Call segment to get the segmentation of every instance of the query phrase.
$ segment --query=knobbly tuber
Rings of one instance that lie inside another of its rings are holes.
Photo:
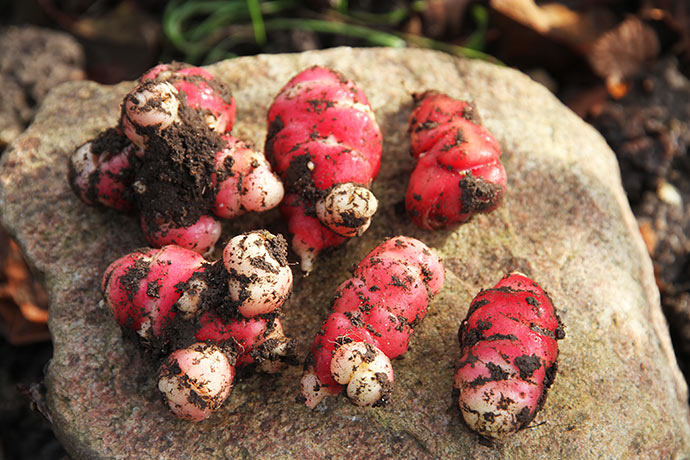
[[[159,354],[173,353],[160,372],[166,379],[160,388],[169,400],[173,413],[195,421],[211,414],[178,404],[182,396],[172,388],[204,368],[190,370],[183,367],[182,362],[195,362],[187,356],[215,355],[215,350],[200,350],[194,343],[215,344],[225,353],[231,373],[226,386],[230,387],[235,366],[255,364],[265,372],[278,372],[286,361],[294,361],[294,342],[285,336],[279,318],[281,306],[290,294],[293,274],[287,264],[287,243],[281,235],[275,236],[266,231],[254,231],[232,238],[228,244],[222,260],[211,264],[196,252],[175,246],[132,252],[113,262],[103,276],[102,289],[106,304],[122,327],[135,332],[144,346]],[[218,395],[222,393],[214,390],[208,394]],[[214,407],[209,403],[200,408]]]
[[[429,248],[419,241],[408,237],[398,236],[385,241],[366,256],[354,271],[354,276],[338,287],[332,306],[333,310],[316,337],[306,361],[301,386],[306,405],[313,408],[327,396],[339,393],[346,387],[348,396],[353,403],[362,406],[386,405],[390,397],[394,376],[390,360],[405,352],[414,328],[424,318],[430,298],[441,289],[444,278],[444,270],[439,259]]]
[[[565,336],[563,327],[547,293],[533,281],[520,273],[511,273],[498,282],[494,288],[481,291],[472,301],[466,318],[461,324],[458,335],[461,349],[461,356],[454,377],[454,388],[459,391],[458,403],[465,422],[472,429],[485,437],[502,438],[527,426],[544,404],[548,388],[553,383],[557,369],[558,347],[557,341]]]
[[[302,269],[307,272],[312,270],[315,258],[324,249],[340,245],[349,238],[362,234],[369,226],[378,204],[369,187],[379,171],[382,148],[382,137],[372,109],[364,93],[345,77],[332,69],[315,66],[303,71],[291,79],[277,95],[268,113],[268,132],[265,149],[267,157],[286,185],[287,193],[281,205],[281,211],[288,221],[289,229],[293,235],[292,248],[300,256]]]
[[[473,104],[451,98],[435,90],[415,95],[416,106],[411,115],[409,127],[412,153],[417,162],[410,178],[405,201],[407,213],[415,224],[424,229],[441,229],[465,222],[477,212],[489,212],[497,208],[506,192],[506,173],[500,161],[501,151],[500,146],[494,137],[481,123],[476,109]]]
[[[122,104],[120,125],[104,133],[77,149],[70,161],[70,182],[77,195],[88,204],[102,204],[123,211],[133,209],[139,213],[142,230],[149,244],[155,247],[177,245],[203,254],[215,244],[220,235],[221,227],[217,217],[229,219],[250,211],[265,211],[278,205],[284,194],[282,183],[272,172],[264,155],[229,135],[235,116],[235,104],[227,87],[216,80],[205,69],[176,64],[156,66],[139,79],[139,84],[125,98]]]
[[[119,211],[129,211],[133,208],[134,193],[131,186],[134,181],[135,173],[138,166],[138,148],[126,138],[119,128],[110,128],[77,149],[70,159],[69,172],[69,181],[74,191],[82,201],[89,205],[101,204]]]
[[[230,393],[235,373],[235,369],[221,349],[216,344],[199,342],[194,344],[187,348],[176,350],[164,361],[159,370],[159,376],[158,387],[165,399],[170,409],[177,417],[196,422],[206,419],[215,411],[220,408]]]

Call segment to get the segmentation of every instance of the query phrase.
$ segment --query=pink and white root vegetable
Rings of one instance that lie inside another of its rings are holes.
[[[90,205],[100,204],[121,211],[128,211],[132,209],[134,194],[131,188],[138,165],[138,148],[128,140],[119,129],[112,128],[105,131],[92,140],[77,148],[70,160],[69,167],[69,181],[74,191],[82,201]]]
[[[76,193],[88,204],[100,203],[121,210],[135,209],[139,214],[142,231],[150,246],[177,245],[203,254],[213,247],[222,232],[219,218],[230,219],[248,212],[262,212],[277,206],[285,194],[282,184],[263,155],[229,134],[235,119],[235,104],[227,87],[213,78],[210,73],[200,68],[175,64],[157,66],[142,77],[137,87],[124,98],[119,129],[113,129],[108,138],[113,147],[102,147],[106,141],[100,137],[79,148],[71,158],[70,181]]]
[[[280,91],[269,110],[266,153],[274,168],[286,184],[287,194],[281,206],[282,213],[287,218],[290,231],[293,235],[292,248],[300,256],[302,269],[308,272],[312,270],[315,258],[322,250],[342,244],[349,238],[362,234],[369,226],[378,204],[369,187],[379,171],[382,146],[382,137],[372,109],[364,93],[341,74],[329,68],[315,66],[303,71],[289,81]]]
[[[229,133],[235,120],[236,108],[234,100],[228,88],[214,79],[211,73],[202,68],[189,66],[181,63],[173,63],[171,64],[161,64],[149,70],[140,78],[140,82],[151,80],[164,81],[169,83],[185,96],[186,102],[189,107],[203,115],[203,119],[210,129],[220,134]]]
[[[453,99],[437,91],[427,91],[415,96],[416,106],[411,115],[409,127],[412,153],[417,162],[409,183],[405,201],[407,213],[415,224],[426,229],[446,228],[466,221],[478,212],[487,213],[497,208],[506,192],[506,173],[500,161],[501,152],[499,144],[490,132],[482,125],[475,107],[471,103]]]
[[[215,344],[199,342],[194,344],[187,348],[176,350],[164,361],[159,370],[158,387],[165,399],[170,409],[177,417],[187,420],[197,422],[208,418],[212,413],[220,408],[230,393],[235,373],[235,368],[223,351]]]
[[[511,273],[498,282],[494,288],[481,291],[472,302],[468,313],[459,330],[461,356],[454,377],[454,388],[459,391],[459,406],[466,424],[481,435],[491,438],[501,438],[527,426],[544,404],[548,388],[554,381],[557,369],[558,348],[557,341],[565,336],[562,324],[549,297],[544,290],[528,277],[519,273]]]
[[[101,287],[106,303],[121,326],[134,331],[147,343],[157,339],[167,340],[169,330],[178,311],[192,318],[198,310],[196,288],[194,296],[186,295],[184,290],[180,288],[205,271],[206,262],[202,256],[195,252],[176,246],[166,246],[162,248],[138,251],[126,255],[111,263],[103,277]]]
[[[234,237],[228,244],[222,260],[211,264],[196,252],[175,246],[132,252],[111,263],[103,276],[102,289],[106,304],[122,327],[137,333],[142,344],[159,353],[176,350],[160,372],[168,379],[161,389],[169,400],[174,413],[188,419],[204,418],[209,414],[201,409],[215,407],[210,402],[197,410],[178,402],[189,389],[180,387],[180,393],[172,390],[185,375],[205,369],[188,370],[182,366],[183,362],[196,363],[190,356],[200,357],[197,342],[218,345],[228,357],[220,375],[226,375],[225,367],[228,362],[232,371],[227,384],[229,390],[235,366],[255,364],[264,372],[277,372],[288,362],[294,361],[294,341],[285,336],[280,320],[280,308],[291,292],[292,273],[287,264],[287,243],[282,236],[263,231],[256,231]],[[192,395],[190,402],[193,406],[198,403]],[[173,366],[178,362],[181,371]]]
[[[237,353],[236,365],[240,367],[251,364],[257,364],[259,370],[268,373],[276,373],[283,369],[285,362],[292,362],[295,354],[295,345],[293,340],[286,337],[282,327],[282,323],[277,315],[266,315],[249,318],[238,318],[228,321],[222,319],[217,313],[209,311],[205,313],[199,318],[200,326],[195,333],[195,338],[200,341],[224,344],[231,344]]]
[[[355,269],[353,278],[347,280],[338,287],[332,306],[333,310],[316,337],[306,361],[301,386],[307,407],[314,407],[327,396],[337,394],[345,388],[348,397],[355,404],[362,406],[383,406],[389,401],[394,377],[390,360],[404,353],[407,349],[412,331],[425,316],[430,298],[441,289],[444,279],[444,269],[438,257],[420,241],[408,237],[398,236],[385,241],[368,254]]]

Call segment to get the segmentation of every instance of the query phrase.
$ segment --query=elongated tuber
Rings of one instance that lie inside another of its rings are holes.
[[[268,119],[269,126],[265,149],[267,156],[287,186],[287,194],[280,208],[287,219],[290,231],[293,235],[292,248],[301,258],[303,271],[311,271],[315,258],[323,249],[340,245],[349,238],[362,234],[368,227],[378,205],[369,187],[379,171],[382,146],[382,137],[371,107],[364,93],[337,71],[323,67],[312,67],[300,73],[289,81],[278,94],[269,110]]]
[[[346,387],[348,396],[353,403],[362,406],[375,406],[387,404],[390,396],[394,377],[390,360],[405,352],[414,329],[424,317],[430,298],[440,290],[444,279],[444,270],[438,257],[420,241],[408,237],[398,236],[385,241],[368,254],[355,269],[353,278],[345,281],[337,289],[330,316],[325,321],[312,346],[306,361],[301,386],[306,405],[313,408],[328,395],[337,394]]]
[[[446,228],[464,222],[477,212],[491,212],[499,205],[506,191],[506,173],[500,161],[501,152],[500,146],[494,137],[481,123],[475,107],[470,103],[454,99],[436,91],[427,91],[415,96],[416,106],[411,115],[409,127],[412,153],[417,162],[409,182],[405,201],[407,213],[415,224],[426,229]]]
[[[511,273],[498,282],[494,288],[481,291],[473,300],[466,318],[461,325],[458,333],[461,350],[461,356],[454,377],[454,388],[459,391],[459,406],[465,421],[469,427],[484,436],[492,438],[501,438],[527,426],[544,404],[547,392],[556,375],[558,352],[557,340],[565,336],[563,327],[547,293],[533,281],[520,273]]]

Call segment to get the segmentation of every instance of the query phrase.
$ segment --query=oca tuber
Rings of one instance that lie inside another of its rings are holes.
[[[211,264],[196,252],[175,246],[132,252],[111,263],[103,276],[102,289],[106,303],[122,328],[136,332],[142,344],[157,352],[164,353],[175,350],[162,367],[160,387],[175,414],[195,421],[208,416],[213,405],[210,401],[196,408],[179,403],[192,391],[198,395],[209,394],[220,406],[225,398],[220,390],[200,389],[196,383],[187,385],[195,372],[206,373],[220,369],[215,387],[230,388],[234,367],[255,364],[265,372],[276,372],[282,368],[283,362],[294,360],[294,342],[285,336],[279,318],[281,306],[290,294],[293,275],[286,262],[287,244],[282,236],[275,236],[265,231],[255,231],[234,237],[227,245],[222,260]],[[216,349],[202,348],[200,344],[216,344],[226,355],[227,362],[217,357]],[[190,403],[199,398],[189,397]]]
[[[235,119],[235,104],[228,89],[204,69],[176,64],[157,66],[140,78],[139,83],[123,100],[120,125],[80,147],[71,158],[70,182],[77,195],[88,204],[100,203],[121,210],[135,209],[139,214],[142,230],[149,244],[156,247],[177,245],[203,254],[212,247],[220,236],[221,226],[217,217],[229,219],[251,211],[263,211],[276,207],[283,197],[283,185],[273,173],[263,154],[255,151],[229,134]]]
[[[464,222],[478,212],[490,212],[499,205],[506,190],[506,173],[500,161],[501,147],[492,135],[481,123],[475,107],[470,103],[454,99],[436,91],[427,91],[415,96],[416,106],[411,115],[409,127],[412,153],[417,162],[409,182],[405,202],[407,212],[415,224],[426,229],[444,228]]]
[[[79,147],[70,158],[69,169],[69,181],[72,188],[82,201],[90,205],[100,204],[121,211],[129,211],[133,208],[134,193],[131,187],[135,176],[141,154],[137,152],[138,148],[128,140],[118,128],[110,128],[100,134],[95,138]]]
[[[347,395],[353,403],[362,406],[385,405],[389,400],[394,377],[390,360],[405,352],[414,328],[424,318],[430,298],[440,290],[444,279],[444,270],[438,257],[419,241],[402,235],[385,241],[366,256],[354,271],[354,276],[338,287],[332,306],[333,310],[316,337],[306,361],[301,386],[306,405],[313,408],[326,396],[339,393],[346,387]]]
[[[300,256],[302,269],[308,272],[312,270],[315,257],[324,249],[340,245],[349,238],[362,234],[368,227],[378,205],[369,187],[379,171],[382,146],[382,137],[371,107],[364,93],[341,74],[329,68],[311,67],[292,78],[277,95],[268,113],[268,132],[265,149],[268,158],[285,183],[288,191],[280,209],[288,221],[289,229],[293,235],[292,248]]]
[[[458,333],[461,350],[461,356],[454,377],[454,388],[459,391],[459,406],[465,421],[469,427],[485,437],[500,438],[524,428],[534,417],[544,404],[547,392],[556,375],[558,351],[557,341],[565,336],[561,322],[548,295],[534,281],[519,273],[511,273],[498,282],[494,288],[481,291],[473,300],[466,318],[461,325]]]

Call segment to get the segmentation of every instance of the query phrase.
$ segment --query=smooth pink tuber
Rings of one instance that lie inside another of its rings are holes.
[[[557,341],[565,336],[561,322],[548,295],[534,281],[519,273],[511,273],[498,282],[493,289],[483,290],[472,301],[469,311],[459,330],[461,356],[454,377],[454,388],[459,391],[458,403],[464,419],[469,427],[485,437],[501,438],[527,426],[544,404],[548,389],[555,379],[557,367],[558,348]]]
[[[288,221],[289,229],[293,235],[292,248],[301,258],[303,271],[311,271],[316,257],[323,249],[340,245],[349,238],[362,234],[368,227],[378,205],[369,187],[379,171],[382,146],[382,137],[371,107],[364,93],[341,74],[329,68],[315,66],[303,71],[289,81],[278,94],[269,110],[268,119],[269,126],[265,149],[268,158],[286,184],[287,194],[280,209]]]
[[[438,257],[424,244],[412,238],[400,236],[385,241],[366,256],[354,271],[354,277],[344,282],[338,287],[332,306],[333,310],[316,337],[306,361],[301,386],[306,405],[313,408],[328,395],[337,394],[345,388],[352,403],[363,406],[385,405],[390,397],[394,377],[390,360],[406,352],[414,327],[424,318],[430,297],[440,291],[444,278],[444,270]]]

